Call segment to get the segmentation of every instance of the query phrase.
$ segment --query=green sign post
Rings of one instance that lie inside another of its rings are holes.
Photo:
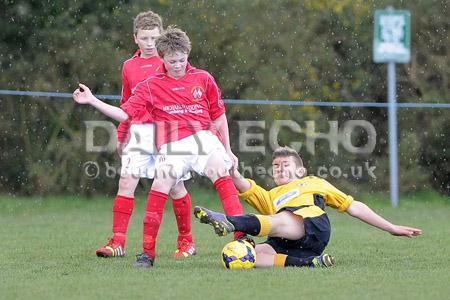
[[[410,12],[406,10],[392,10],[376,10],[375,13],[374,39],[373,48],[374,62],[379,63],[395,62],[398,63],[409,63],[411,54],[410,47]]]
[[[398,195],[398,166],[397,133],[397,119],[396,88],[396,78],[395,63],[408,63],[411,57],[410,44],[410,12],[406,10],[395,10],[390,7],[387,10],[375,10],[373,53],[375,63],[388,63],[388,102],[389,144],[390,166],[390,183],[391,205],[396,208],[399,202]]]

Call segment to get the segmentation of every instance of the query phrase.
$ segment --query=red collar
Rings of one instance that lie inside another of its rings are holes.
[[[133,55],[132,58],[135,58],[140,56],[141,52],[140,48],[139,50],[138,48]]]

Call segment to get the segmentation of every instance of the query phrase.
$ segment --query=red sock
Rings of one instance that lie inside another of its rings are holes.
[[[114,200],[113,209],[113,222],[112,226],[113,236],[114,241],[120,243],[125,248],[126,234],[128,226],[134,207],[134,198],[130,197],[126,197],[121,195],[117,195]]]
[[[225,213],[228,217],[229,216],[243,215],[243,208],[239,200],[238,193],[236,188],[230,176],[225,176],[218,179],[213,183],[217,191]],[[239,231],[234,231],[234,238],[236,239],[246,234]]]
[[[181,198],[177,199],[172,199],[173,206],[173,210],[175,215],[178,229],[178,244],[184,239],[192,243],[193,241],[191,231],[191,199],[189,193]]]
[[[167,200],[168,196],[167,194],[152,190],[149,193],[146,207],[146,211],[145,216],[143,222],[143,252],[147,252],[150,257],[155,258],[155,246],[158,233],[159,229],[163,216],[164,210],[164,206]]]

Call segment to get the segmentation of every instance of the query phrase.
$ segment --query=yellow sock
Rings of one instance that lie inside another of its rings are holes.
[[[255,217],[259,220],[261,227],[260,232],[256,235],[259,237],[268,235],[271,229],[271,224],[269,220],[268,216],[260,215],[255,215]]]
[[[274,259],[274,267],[285,267],[285,263],[287,258],[287,255],[281,254],[275,254]]]

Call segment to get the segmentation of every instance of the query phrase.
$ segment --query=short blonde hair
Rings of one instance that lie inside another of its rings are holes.
[[[169,26],[163,33],[156,41],[156,46],[158,54],[162,59],[166,54],[170,53],[179,52],[184,53],[189,55],[191,48],[191,43],[189,38],[185,32],[173,26]]]
[[[297,167],[304,167],[302,159],[298,153],[298,152],[291,148],[286,146],[282,147],[278,147],[273,153],[272,158],[273,161],[275,158],[282,157],[293,157],[297,165]]]
[[[162,20],[160,16],[157,14],[151,11],[145,11],[147,12],[142,12],[137,15],[134,20],[133,25],[133,31],[135,35],[137,34],[138,30],[151,30],[157,28],[158,28],[161,33],[163,30]]]

